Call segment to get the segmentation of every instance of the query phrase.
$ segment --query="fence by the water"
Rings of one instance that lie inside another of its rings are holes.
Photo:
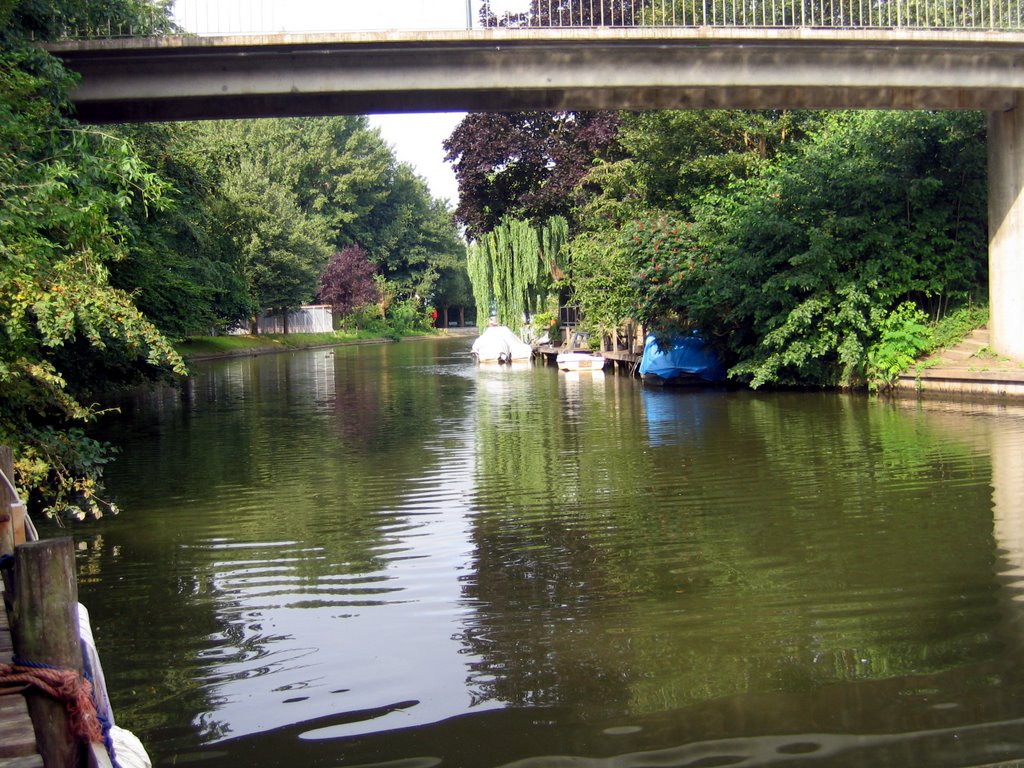
[[[333,317],[330,305],[306,305],[286,314],[280,313],[263,313],[257,319],[257,333],[262,334],[313,333],[329,333],[333,331]]]

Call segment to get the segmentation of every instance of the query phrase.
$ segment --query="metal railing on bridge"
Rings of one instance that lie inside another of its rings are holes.
[[[375,4],[323,3],[315,0],[178,0],[169,6],[152,5],[153,17],[139,26],[102,18],[63,20],[58,26],[64,39],[138,36],[173,33],[220,35],[402,30],[419,31],[500,28],[515,30],[576,28],[808,28],[854,30],[925,29],[932,30],[1023,31],[1021,0],[518,0],[397,0]]]
[[[485,1],[480,26],[526,28],[600,27],[712,27],[880,29],[907,28],[1004,30],[1021,28],[1021,0],[840,0],[657,0],[534,0],[526,11],[494,13]]]

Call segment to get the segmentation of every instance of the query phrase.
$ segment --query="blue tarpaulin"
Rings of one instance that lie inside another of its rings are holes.
[[[665,352],[661,350],[653,335],[647,336],[639,371],[641,375],[653,374],[667,381],[685,375],[695,376],[710,382],[724,381],[726,377],[725,367],[696,331],[691,335],[673,340],[671,348]]]

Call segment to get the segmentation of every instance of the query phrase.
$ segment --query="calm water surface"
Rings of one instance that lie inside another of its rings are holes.
[[[453,340],[306,352],[197,365],[190,388],[129,398],[105,434],[123,450],[108,474],[111,494],[125,510],[119,517],[76,528],[82,598],[91,611],[119,723],[137,732],[160,766],[649,766],[977,766],[1024,757],[1024,408],[901,404],[843,395],[651,391],[624,377],[561,374],[551,368],[476,369],[468,356],[468,340]]]

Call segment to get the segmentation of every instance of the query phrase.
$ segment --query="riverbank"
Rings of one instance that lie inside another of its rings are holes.
[[[925,394],[1003,398],[1024,398],[1024,362],[1002,357],[991,351],[988,328],[982,327],[972,331],[957,344],[937,351],[919,361],[906,372],[898,377],[896,388],[898,393],[911,396]]]
[[[460,335],[476,335],[476,327],[436,329],[436,333],[392,337],[376,335],[360,336],[346,335],[341,333],[252,335],[205,337],[192,337],[175,345],[176,351],[188,362],[238,357],[247,357],[306,349],[330,348],[344,346],[370,345]]]

